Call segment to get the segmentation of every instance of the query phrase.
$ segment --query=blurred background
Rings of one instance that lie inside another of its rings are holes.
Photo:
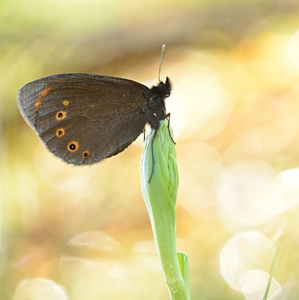
[[[161,74],[162,81],[168,75],[173,83],[173,94],[166,100],[175,137],[180,181],[177,203],[177,249],[188,253],[191,291],[192,299],[262,299],[276,247],[283,244],[285,250],[279,257],[279,266],[275,274],[271,291],[272,299],[298,299],[299,255],[299,207],[299,2],[295,0],[170,0],[166,1],[68,0],[44,0],[34,1],[0,0],[0,270],[0,291],[1,299],[92,299],[168,299],[168,294],[154,246],[149,220],[141,194],[139,170],[142,142],[142,136],[122,153],[92,167],[74,167],[67,165],[48,152],[20,115],[16,100],[17,90],[32,80],[57,73],[78,72],[104,74],[128,78],[150,86],[156,84],[161,45],[166,42],[167,50]]]

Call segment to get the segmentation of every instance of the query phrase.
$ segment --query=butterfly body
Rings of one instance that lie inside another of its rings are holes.
[[[127,79],[102,75],[74,73],[72,74],[60,74],[42,78],[27,84],[18,91],[18,106],[25,120],[37,133],[40,138],[51,152],[68,163],[79,165],[89,165],[117,154],[129,146],[142,132],[147,122],[153,129],[158,130],[160,121],[166,118],[165,100],[171,93],[171,82],[167,77],[165,83],[161,82],[151,88],[137,82]]]

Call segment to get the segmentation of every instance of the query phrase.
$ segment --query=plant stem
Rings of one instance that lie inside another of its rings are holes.
[[[164,273],[164,277],[168,287],[170,298],[174,300],[186,300],[190,299],[189,289],[188,282],[188,275],[184,274],[185,282],[183,278],[176,250],[176,221],[175,208],[178,185],[178,173],[177,168],[175,146],[170,136],[172,130],[168,128],[168,120],[162,121],[154,139],[154,129],[147,136],[144,144],[141,162],[142,193],[149,214],[158,255],[160,259]],[[187,269],[183,267],[184,273]]]

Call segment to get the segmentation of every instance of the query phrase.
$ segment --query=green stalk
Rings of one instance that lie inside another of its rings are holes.
[[[159,128],[154,139],[154,130],[151,130],[147,136],[143,147],[143,151],[141,161],[141,170],[142,192],[143,196],[149,215],[151,223],[156,247],[162,266],[165,280],[169,290],[170,298],[174,300],[190,300],[187,265],[187,255],[176,252],[176,221],[175,208],[178,185],[178,175],[175,146],[169,134],[169,132],[172,136],[172,130],[168,128],[168,120],[163,120],[160,124]],[[180,259],[179,264],[178,255]]]

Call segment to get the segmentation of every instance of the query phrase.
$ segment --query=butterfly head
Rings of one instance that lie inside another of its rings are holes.
[[[172,89],[172,84],[169,78],[170,77],[166,77],[166,78],[165,82],[161,81],[155,86],[152,87],[151,90],[154,94],[155,95],[163,99],[164,99],[170,96]]]

